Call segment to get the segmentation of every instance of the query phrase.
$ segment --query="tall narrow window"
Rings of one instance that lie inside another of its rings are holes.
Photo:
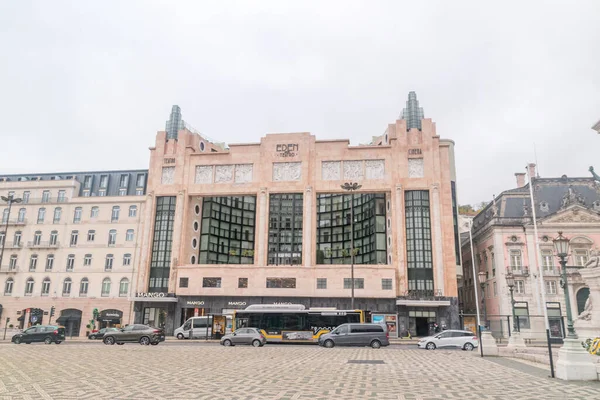
[[[573,252],[573,256],[575,263],[576,266],[583,266],[587,263],[588,259],[588,251],[584,249],[574,249]]]
[[[18,218],[18,222],[24,222],[25,220],[26,213],[26,209],[25,208],[21,208],[20,210],[19,208]]]
[[[72,282],[71,278],[65,278],[63,282],[63,286],[62,295],[66,297],[70,296],[72,284]]]
[[[2,219],[2,224],[6,224],[8,220],[9,215],[9,211],[8,208],[6,208],[3,210]]]
[[[5,283],[4,291],[4,295],[11,295],[12,293],[14,281],[13,278],[8,278]]]
[[[109,278],[105,278],[102,283],[101,296],[103,297],[107,297],[110,295],[111,287],[111,282]]]
[[[522,259],[521,250],[518,250],[513,249],[509,250],[509,257],[511,269],[514,271],[520,271],[522,268]]]
[[[50,236],[49,246],[58,246],[58,231],[51,231]]]
[[[61,203],[66,201],[66,194],[65,190],[60,190],[58,191],[57,202]]]
[[[75,255],[73,254],[69,254],[67,258],[66,271],[68,272],[72,272],[74,267],[75,261]]]
[[[45,208],[40,208],[38,211],[37,223],[40,224],[44,223],[45,215]]]
[[[128,254],[124,254],[123,259],[123,265],[126,266],[130,266],[131,264],[131,254],[127,253]]]
[[[41,244],[41,239],[42,235],[41,231],[36,231],[34,235],[33,245],[36,246],[40,246]]]
[[[97,218],[99,214],[99,207],[95,206],[94,205],[91,209],[90,214],[90,218]]]
[[[168,197],[158,197],[156,203],[154,227],[151,258],[150,265],[149,292],[164,292],[168,291],[168,287],[170,272],[171,247],[176,205],[176,196],[170,196]]]
[[[78,223],[81,222],[82,214],[82,208],[80,207],[76,207],[74,211],[74,216],[73,221],[74,223]]]
[[[84,177],[84,182],[83,186],[85,190],[90,190],[92,186],[92,176],[88,176],[90,175]]]
[[[114,246],[116,243],[116,237],[117,233],[116,230],[113,229],[109,231],[108,244],[110,246]]]
[[[46,190],[44,190],[42,194],[42,203],[48,203],[50,200],[50,191]]]
[[[48,296],[50,292],[51,283],[50,278],[46,277],[44,279],[42,283],[41,294],[43,296]]]
[[[105,261],[105,271],[111,271],[113,266],[114,257],[113,254],[107,254]]]
[[[23,199],[23,204],[28,204],[30,199],[30,191],[24,191],[23,194],[22,201]]]
[[[53,222],[55,224],[61,223],[60,222],[62,213],[62,209],[61,207],[57,207],[54,209]]]
[[[22,233],[21,231],[16,231],[14,235],[13,246],[14,247],[21,247],[21,243]]]
[[[128,229],[126,232],[126,241],[133,241],[134,239],[134,230],[132,229]]]
[[[0,232],[0,246],[4,245],[5,243],[6,237],[6,233],[4,232]]]
[[[121,297],[125,297],[128,295],[129,287],[129,280],[126,278],[122,278],[119,285],[119,296]]]
[[[87,236],[87,241],[89,242],[93,242],[95,239],[95,230],[89,230]]]
[[[34,281],[31,277],[27,279],[25,287],[25,296],[31,296],[33,292],[34,288]]]
[[[18,256],[15,254],[14,254],[10,256],[9,265],[9,271],[14,271],[16,270],[18,266],[17,264]]]
[[[434,288],[431,233],[430,214],[429,191],[405,191],[405,200],[406,235],[407,257],[408,279],[408,287],[409,291],[432,293]]]
[[[129,217],[136,217],[137,215],[137,206],[133,205],[129,207]]]
[[[37,265],[38,258],[37,254],[34,254],[30,256],[29,272],[35,272]]]
[[[78,232],[79,231],[75,230],[71,232],[70,245],[71,246],[73,247],[77,245],[78,239]]]
[[[136,180],[136,188],[143,188],[145,183],[145,175],[143,174],[138,174]]]
[[[49,254],[48,256],[47,254],[46,262],[45,271],[50,272],[48,271],[52,271],[54,263],[54,256],[53,254]]]
[[[92,262],[92,254],[86,254],[84,257],[84,266],[90,266]]]
[[[128,184],[128,174],[121,174],[119,182],[119,188],[127,188]]]
[[[116,222],[119,220],[120,208],[119,206],[113,206],[112,211],[111,218],[111,222]]]
[[[88,292],[89,282],[88,278],[84,278],[80,281],[80,285],[79,296],[82,297],[86,297]]]
[[[108,185],[108,176],[106,175],[102,175],[100,178],[100,186],[99,184],[100,189],[107,189]]]
[[[300,265],[302,262],[302,228],[303,206],[303,194],[271,194],[270,199],[269,216],[270,220],[269,231],[269,244],[268,265]]]

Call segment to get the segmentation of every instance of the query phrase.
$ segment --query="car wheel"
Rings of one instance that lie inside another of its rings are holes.
[[[182,333],[178,333],[177,335],[177,339],[181,340],[184,339],[184,335]]]
[[[115,341],[115,339],[111,336],[107,336],[109,337],[105,337],[103,341],[106,345],[114,345]]]
[[[370,347],[374,348],[372,349],[377,349],[381,347],[381,342],[378,340],[374,340],[370,343]]]
[[[223,345],[228,347],[232,345],[232,342],[228,339],[227,339],[223,341]]]
[[[259,347],[261,346],[261,342],[257,339],[256,339],[252,341],[252,346],[255,347]]]
[[[21,343],[21,339],[19,338],[15,338],[14,344],[15,342],[15,344],[19,344]]]
[[[61,343],[63,341],[55,341],[55,342],[57,345]]]
[[[96,336],[92,335],[93,336],[89,336],[89,339],[94,340],[96,339]]]
[[[50,345],[52,343],[52,339],[50,337],[46,337],[44,340],[44,343],[48,345]]]
[[[465,343],[464,347],[463,348],[464,350],[471,351],[474,349],[474,345],[471,343]]]
[[[430,342],[428,344],[427,342],[426,349],[429,350],[434,350],[436,349],[436,345],[434,343]]]
[[[144,336],[142,337],[141,337],[139,341],[140,345],[150,345],[150,339],[148,337]]]
[[[333,348],[335,344],[334,343],[332,340],[326,340],[324,343],[324,347],[329,348]]]
[[[120,342],[122,343],[117,343],[117,345],[124,345],[124,343]]]

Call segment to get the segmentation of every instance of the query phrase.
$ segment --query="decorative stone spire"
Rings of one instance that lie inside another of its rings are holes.
[[[181,110],[178,105],[173,105],[169,120],[166,123],[167,140],[172,139],[178,140],[178,130],[183,129],[184,127],[184,122],[182,119]]]
[[[414,91],[409,92],[408,100],[406,103],[406,108],[404,108],[399,118],[407,121],[407,130],[414,128],[421,130],[421,121],[424,117],[424,113],[423,108],[419,107],[419,103],[417,99],[416,94]]]

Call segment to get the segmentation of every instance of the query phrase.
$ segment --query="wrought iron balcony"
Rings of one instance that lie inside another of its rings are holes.
[[[508,266],[507,268],[507,272],[512,272],[513,275],[518,276],[529,276],[529,267],[527,266]]]

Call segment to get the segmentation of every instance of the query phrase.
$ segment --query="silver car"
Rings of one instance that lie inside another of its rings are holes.
[[[331,348],[335,346],[369,346],[373,348],[378,348],[389,345],[389,341],[387,327],[380,324],[366,323],[360,324],[356,323],[347,323],[339,326],[329,333],[321,335],[318,340],[318,344],[327,348]]]
[[[456,330],[446,330],[433,336],[426,337],[419,340],[418,345],[419,348],[424,348],[428,350],[434,350],[437,348],[458,348],[470,351],[479,346],[479,341],[477,336],[470,331]]]
[[[240,328],[234,332],[226,335],[221,338],[220,344],[224,346],[245,345],[251,345],[255,347],[261,347],[265,345],[267,341],[264,335],[256,328]]]

